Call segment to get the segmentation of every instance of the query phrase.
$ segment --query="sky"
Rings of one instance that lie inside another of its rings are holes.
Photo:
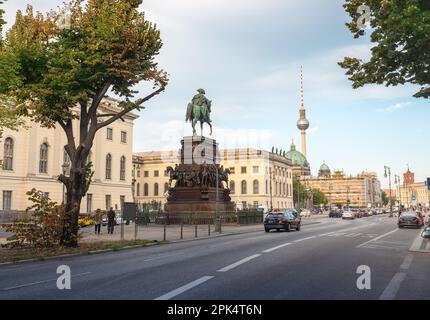
[[[389,166],[393,176],[405,172],[408,164],[415,173],[417,181],[424,181],[430,174],[429,160],[430,156],[428,126],[430,114],[430,101],[411,97],[420,87],[410,85],[390,87],[371,85],[355,90],[337,63],[347,55],[367,59],[372,45],[367,37],[355,40],[345,25],[350,19],[342,7],[343,0],[144,0],[141,10],[145,11],[147,20],[157,23],[164,45],[157,59],[160,66],[170,74],[170,81],[166,91],[148,102],[145,109],[138,113],[141,117],[135,122],[134,141],[134,152],[179,149],[181,137],[192,134],[191,124],[185,123],[186,107],[198,88],[205,88],[207,97],[213,101],[211,115],[214,126],[214,136],[223,148],[248,147],[270,150],[272,146],[289,151],[292,139],[300,148],[300,134],[296,126],[299,115],[300,99],[300,65],[304,71],[305,104],[310,127],[307,133],[307,153],[313,174],[317,174],[320,165],[325,161],[332,170],[340,169],[349,174],[371,171],[377,172],[384,187],[388,185],[388,180],[384,178],[384,166]],[[2,5],[9,26],[13,23],[16,9],[24,9],[29,3],[37,10],[46,12],[62,4],[62,0],[10,0]],[[145,96],[151,87],[143,84],[136,87],[139,92],[136,97]]]

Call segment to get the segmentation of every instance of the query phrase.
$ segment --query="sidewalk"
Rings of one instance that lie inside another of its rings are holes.
[[[220,234],[215,232],[214,225],[197,225],[197,238],[196,235],[196,225],[183,225],[181,238],[181,229],[180,225],[166,225],[165,237],[164,234],[164,225],[156,225],[152,224],[147,226],[139,225],[138,227],[136,239],[143,240],[172,241],[189,240],[199,238],[215,237],[220,236]],[[102,227],[101,235],[95,235],[93,226],[81,229],[82,238],[81,241],[85,242],[114,240],[121,240],[121,226],[115,226],[113,235],[107,234],[107,227]],[[264,229],[262,224],[245,225],[228,224],[230,225],[223,225],[221,235],[242,234],[259,231],[263,231]],[[132,222],[130,225],[124,225],[124,240],[135,240],[135,226]],[[307,218],[302,218],[302,226],[320,223],[322,219],[329,217],[326,215],[320,215]]]

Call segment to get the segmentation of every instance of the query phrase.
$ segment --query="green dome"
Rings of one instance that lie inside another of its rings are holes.
[[[301,152],[297,151],[293,141],[291,146],[291,150],[286,153],[286,157],[289,158],[292,162],[294,166],[305,166],[305,167],[309,166],[309,164],[305,157]]]
[[[321,171],[330,171],[330,169],[326,163],[325,162],[321,165],[320,170]]]

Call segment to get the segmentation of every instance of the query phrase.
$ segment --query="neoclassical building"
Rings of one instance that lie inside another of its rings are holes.
[[[266,210],[270,208],[284,209],[293,207],[293,185],[292,181],[293,173],[291,160],[281,155],[266,151],[248,148],[249,149],[228,149],[219,151],[220,164],[231,171],[229,186],[231,190],[231,198],[236,204],[238,208],[260,207]],[[139,158],[143,159],[143,163],[137,171],[135,193],[137,201],[141,203],[149,203],[153,201],[166,203],[166,195],[169,185],[169,177],[166,170],[168,166],[174,167],[179,162],[177,150],[164,152],[154,151],[148,152],[135,153],[135,159]]]
[[[302,184],[309,189],[318,189],[323,192],[326,197],[328,202],[326,205],[344,207],[348,205],[353,208],[377,207],[382,204],[381,194],[382,195],[381,185],[376,173],[368,172],[364,172],[355,176],[347,175],[342,171],[336,171],[332,174],[329,166],[324,162],[319,169],[319,174],[317,177],[309,176],[302,176],[300,180]]]
[[[0,143],[0,159],[2,163],[0,170],[0,216],[25,211],[30,204],[26,192],[34,188],[45,192],[50,198],[59,203],[63,202],[63,185],[56,179],[67,167],[69,161],[68,156],[64,149],[66,142],[65,134],[61,128],[52,129],[44,128],[36,123],[28,121],[25,128],[21,128],[17,131],[5,130]],[[104,209],[112,206],[119,210],[122,201],[132,201],[132,166],[133,122],[139,117],[131,113],[96,133],[94,142],[89,161],[93,162],[94,177],[87,196],[82,200],[81,213],[89,213],[99,208]],[[105,98],[99,112],[110,113],[118,111],[117,101],[110,98]],[[74,125],[75,135],[79,132],[79,123],[75,120]]]

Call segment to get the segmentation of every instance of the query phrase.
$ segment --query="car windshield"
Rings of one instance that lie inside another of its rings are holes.
[[[283,216],[283,212],[270,212],[269,214],[268,212],[268,217],[277,217],[275,218],[281,217]]]
[[[410,216],[408,217],[417,216],[417,213],[415,212],[405,212],[401,214],[401,217]]]

